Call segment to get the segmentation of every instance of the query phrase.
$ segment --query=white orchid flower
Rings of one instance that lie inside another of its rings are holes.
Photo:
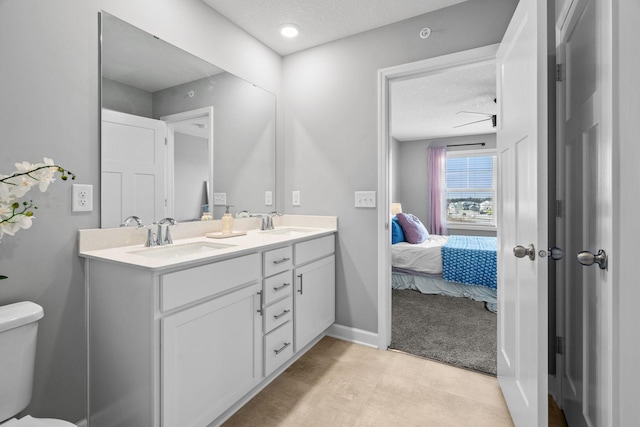
[[[15,218],[15,223],[18,227],[18,229],[29,229],[32,225],[32,221],[35,217],[31,215],[32,216],[26,215],[20,215]]]

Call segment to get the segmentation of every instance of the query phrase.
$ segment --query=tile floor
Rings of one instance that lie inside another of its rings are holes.
[[[457,426],[490,427],[514,426],[495,377],[461,369],[394,351],[381,351],[331,338],[325,337],[314,347],[242,408],[223,425],[227,427],[240,426],[322,427],[355,426]]]

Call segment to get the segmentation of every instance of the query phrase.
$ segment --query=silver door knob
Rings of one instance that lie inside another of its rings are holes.
[[[513,250],[514,255],[518,258],[522,258],[526,256],[530,257],[530,261],[535,259],[535,248],[533,244],[528,245],[530,246],[526,247],[519,245],[514,247]]]
[[[560,248],[554,246],[554,247],[549,248],[548,253],[549,253],[548,257],[555,261],[563,259],[565,254],[563,250]]]
[[[594,263],[598,264],[600,269],[607,269],[608,259],[607,255],[604,250],[600,249],[597,255],[595,255],[588,251],[582,251],[577,254],[577,259],[580,264],[587,266],[593,265]]]

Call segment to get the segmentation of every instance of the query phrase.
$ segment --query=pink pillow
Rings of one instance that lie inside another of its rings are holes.
[[[406,241],[410,243],[415,244],[421,243],[429,238],[429,234],[424,226],[417,217],[411,214],[399,213],[398,212],[397,217],[399,222],[403,230],[405,237]]]

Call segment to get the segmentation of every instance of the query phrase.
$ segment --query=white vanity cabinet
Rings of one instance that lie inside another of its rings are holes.
[[[294,249],[295,268],[294,272],[295,280],[295,304],[294,309],[295,351],[299,351],[335,322],[335,258],[334,253],[335,243],[334,236],[332,235],[295,244]]]
[[[205,426],[258,384],[262,379],[262,336],[261,319],[257,297],[261,287],[259,282],[249,286],[166,317],[162,319],[162,426]]]
[[[264,252],[263,304],[264,324],[264,364],[265,376],[268,376],[292,357],[294,353],[293,336],[293,297],[292,293],[293,285],[292,277],[293,251],[291,245]]]
[[[304,239],[299,239],[246,250],[235,256],[215,257],[168,268],[150,268],[89,256],[85,265],[88,304],[89,386],[89,427],[131,426],[172,427],[217,425],[263,387],[297,358],[335,321],[334,234]]]

